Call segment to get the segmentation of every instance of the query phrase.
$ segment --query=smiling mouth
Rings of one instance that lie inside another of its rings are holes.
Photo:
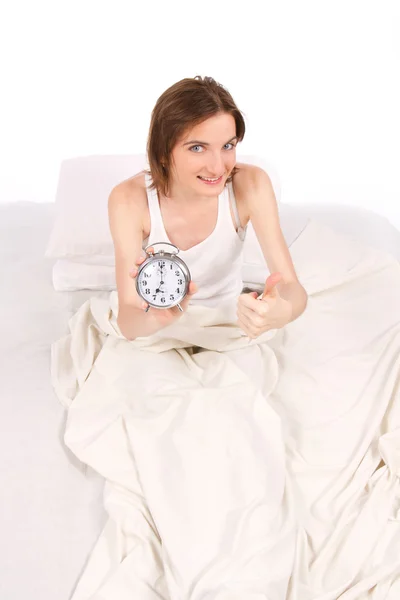
[[[223,176],[222,174],[221,176],[220,176],[216,178],[210,178],[206,177],[198,176],[198,178],[204,181],[212,183],[215,183],[221,180]]]

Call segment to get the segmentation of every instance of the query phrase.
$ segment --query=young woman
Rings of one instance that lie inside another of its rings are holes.
[[[109,221],[115,249],[116,279],[119,305],[118,324],[122,334],[129,340],[153,334],[180,317],[191,302],[212,306],[229,297],[237,303],[237,323],[252,340],[268,330],[283,327],[304,312],[307,302],[307,294],[298,279],[280,227],[277,205],[270,179],[264,170],[256,166],[236,162],[236,145],[244,139],[245,125],[242,115],[229,92],[212,78],[196,76],[179,81],[162,93],[153,110],[147,145],[147,153],[150,170],[142,172],[116,186],[109,196]],[[181,304],[183,312],[176,307],[160,310],[148,306],[137,293],[133,281],[145,257],[141,251],[152,244],[163,241],[172,243],[180,249],[179,255],[188,265],[192,278],[187,295]],[[263,294],[259,299],[256,292],[244,293],[241,277],[241,262],[246,226],[250,220],[253,226],[270,272]]]

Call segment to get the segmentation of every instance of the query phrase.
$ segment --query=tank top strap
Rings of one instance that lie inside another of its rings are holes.
[[[234,192],[233,187],[232,181],[230,181],[226,187],[229,200],[229,203],[232,208],[233,213],[236,221],[237,233],[240,239],[243,241],[246,235],[247,227],[243,228],[241,224],[240,219],[238,212],[236,200]],[[229,216],[231,220],[231,217],[229,212]]]
[[[145,177],[145,181],[148,203],[150,217],[151,227],[151,242],[154,242],[155,238],[159,241],[167,238],[162,218],[156,189],[149,189],[152,182],[151,178],[146,172]],[[146,239],[150,240],[150,237]]]

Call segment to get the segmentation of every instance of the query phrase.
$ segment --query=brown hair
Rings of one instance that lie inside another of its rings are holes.
[[[151,189],[156,189],[167,197],[171,162],[171,152],[177,142],[187,129],[194,126],[219,113],[228,113],[234,117],[236,125],[236,135],[240,143],[243,139],[245,132],[245,123],[242,115],[229,92],[212,78],[198,76],[182,79],[167,89],[158,99],[152,112],[147,144],[147,156],[150,169],[144,171],[152,177]],[[239,169],[235,166],[227,180],[229,183]]]

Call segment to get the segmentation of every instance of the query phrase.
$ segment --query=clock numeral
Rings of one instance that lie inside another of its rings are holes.
[[[161,267],[165,266],[166,262],[165,264],[165,261],[158,261],[158,266]]]
[[[180,291],[180,288],[177,288],[176,290],[176,294],[177,292],[179,295]]]
[[[182,285],[183,284],[183,280],[181,279],[179,279],[178,282],[178,284]]]
[[[170,299],[169,297],[170,301],[174,301],[175,298],[173,294],[170,294]]]
[[[148,274],[146,271],[144,274],[144,278],[150,278],[151,276],[151,274]]]
[[[151,292],[152,291],[148,288],[146,288],[145,291],[146,294],[150,294]]]
[[[166,302],[165,297],[161,297],[161,303],[165,303]]]
[[[153,296],[153,300],[156,300],[157,296],[156,294],[154,295]]]
[[[180,271],[178,269],[176,272],[175,270],[175,275],[178,276],[180,275]]]

